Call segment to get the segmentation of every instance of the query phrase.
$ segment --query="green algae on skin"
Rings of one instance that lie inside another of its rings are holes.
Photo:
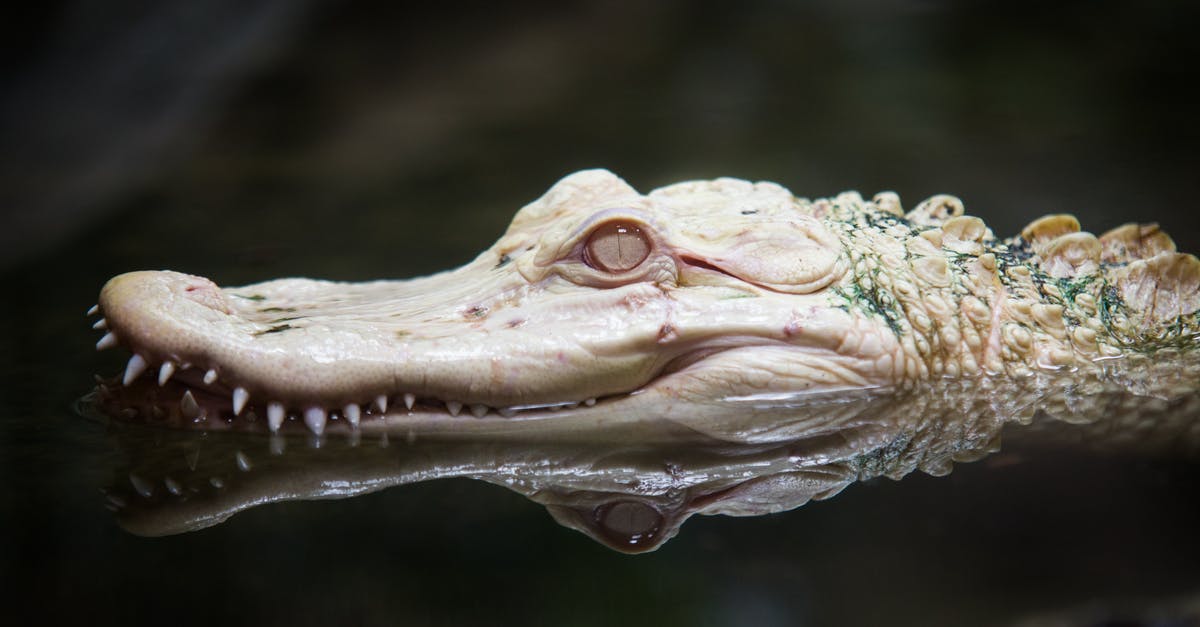
[[[272,326],[271,328],[254,333],[255,336],[259,336],[282,332],[298,328],[288,324],[279,324],[281,325]]]

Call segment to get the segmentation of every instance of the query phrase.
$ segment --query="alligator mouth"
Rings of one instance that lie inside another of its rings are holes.
[[[335,408],[313,405],[297,407],[278,402],[238,404],[237,387],[232,388],[220,381],[205,383],[199,368],[179,372],[161,385],[150,372],[127,381],[126,376],[98,377],[95,401],[106,414],[128,421],[178,428],[243,431],[297,432],[306,431],[319,436],[328,432],[349,431],[384,431],[406,420],[470,420],[474,421],[539,419],[561,414],[561,412],[606,405],[629,394],[621,394],[575,402],[497,407],[477,403],[469,404],[407,394],[396,396],[381,395],[365,403],[351,403]]]
[[[306,429],[317,435],[333,430],[381,429],[407,417],[485,420],[500,419],[542,418],[565,411],[592,407],[626,397],[635,392],[614,394],[570,401],[505,405],[501,406],[441,398],[409,392],[383,394],[335,405],[313,402],[299,404],[280,401],[251,401],[249,392],[237,382],[223,378],[216,367],[210,368],[168,360],[154,361],[143,356],[150,353],[130,345],[115,331],[107,328],[107,319],[101,318],[92,326],[106,333],[96,344],[98,351],[124,345],[133,353],[122,374],[108,378],[97,377],[100,406],[120,418],[174,427],[191,427],[209,429],[260,430],[264,427],[274,432]],[[97,305],[88,311],[89,315],[101,314]]]
[[[132,354],[120,377],[104,385],[126,389],[120,401],[147,419],[217,428],[216,423],[246,423],[275,432],[297,423],[320,435],[333,425],[373,428],[383,418],[416,421],[437,419],[513,419],[549,415],[591,406],[638,391],[662,374],[665,352],[631,352],[628,337],[603,334],[612,324],[595,316],[580,321],[577,328],[602,340],[583,347],[575,337],[538,331],[539,323],[521,324],[530,314],[528,309],[504,308],[498,314],[478,313],[480,293],[494,294],[508,288],[454,273],[414,280],[347,284],[294,279],[223,290],[205,278],[170,272],[138,272],[116,277],[106,285],[91,315],[102,317],[92,326],[105,334],[95,346],[101,350],[119,346]],[[576,298],[576,309],[603,309],[610,318],[619,314],[611,304],[657,290],[635,286]],[[148,404],[132,397],[134,390],[155,401]],[[638,328],[644,335],[654,320],[643,320]]]

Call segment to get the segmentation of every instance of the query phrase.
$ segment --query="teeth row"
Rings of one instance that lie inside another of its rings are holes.
[[[467,404],[452,400],[443,402],[449,414],[456,417],[460,415],[465,407],[476,418],[481,418],[493,411],[504,417],[511,417],[520,411],[535,409],[561,409],[577,407],[581,402],[571,402],[537,405],[526,405],[496,408],[483,404]],[[313,406],[303,410],[302,415],[305,424],[317,435],[323,434],[330,413],[324,408]],[[149,362],[141,355],[135,353],[128,361],[121,380],[126,387],[139,378],[149,368]],[[268,425],[272,433],[279,430],[288,414],[286,407],[281,402],[273,401],[266,405]],[[202,409],[190,390],[184,392],[180,402],[181,413],[188,419],[196,419],[201,415]],[[157,377],[158,386],[164,386],[179,369],[188,369],[190,364],[177,365],[169,360],[160,364]],[[234,415],[241,416],[249,401],[249,392],[241,386],[233,388],[231,402]],[[357,428],[364,410],[357,404],[351,403],[342,408],[341,414],[351,426]],[[97,344],[97,350],[103,350],[119,344],[116,335],[109,330]],[[389,396],[379,395],[372,401],[372,409],[381,414],[386,413],[389,405]],[[406,393],[398,397],[408,410],[412,410],[417,400],[415,393]],[[204,373],[203,382],[210,386],[219,379],[218,371],[210,368]],[[596,402],[595,397],[581,401],[584,406],[593,406]],[[106,320],[102,318],[93,328],[106,329]],[[98,307],[93,307],[87,314],[92,315],[98,312]]]
[[[494,408],[484,404],[467,404],[457,401],[445,401],[444,405],[451,416],[459,416],[464,409],[477,418],[481,418],[493,411],[504,417],[512,417],[522,410],[572,408],[581,405],[590,406],[597,404],[594,397],[581,402],[518,406]],[[315,434],[322,434],[330,414],[325,408],[312,406],[303,410],[302,416],[305,423]],[[273,432],[279,430],[289,413],[283,402],[271,401],[266,406],[269,429]],[[146,362],[141,356],[134,354],[127,366],[123,380],[124,385],[130,385],[146,368]],[[231,402],[234,415],[241,416],[251,397],[246,389],[240,386],[233,388]],[[181,401],[181,410],[184,416],[190,419],[196,418],[202,412],[190,390],[185,392]],[[364,410],[357,404],[351,403],[344,406],[339,414],[353,427],[358,428]],[[388,395],[378,395],[372,403],[372,409],[381,414],[386,413],[389,402]],[[165,361],[159,372],[159,384],[163,386],[175,369]],[[406,393],[401,397],[406,408],[410,410],[415,406],[416,394]],[[205,383],[212,384],[216,379],[214,371],[210,369],[205,376]]]

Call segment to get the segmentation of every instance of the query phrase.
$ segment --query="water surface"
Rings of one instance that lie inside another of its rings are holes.
[[[0,461],[7,488],[0,502],[0,577],[14,614],[47,623],[461,624],[1008,624],[1043,615],[1176,604],[1200,592],[1200,465],[1186,455],[1094,449],[1065,442],[1006,441],[1001,452],[940,478],[920,474],[853,485],[835,499],[757,518],[696,517],[665,547],[646,556],[623,556],[555,523],[542,507],[501,487],[463,478],[404,485],[348,500],[277,503],[251,509],[202,531],[148,540],[120,529],[100,492],[123,461],[109,429],[72,411],[96,373],[116,373],[121,356],[91,351],[95,337],[83,316],[105,278],[132,269],[176,268],[235,285],[289,274],[344,279],[410,276],[461,264],[496,238],[516,209],[574,168],[608,166],[643,191],[675,180],[723,175],[775,180],[805,197],[895,189],[909,208],[932,193],[955,192],[999,234],[1009,235],[1040,214],[1071,210],[1094,233],[1133,219],[1159,221],[1184,251],[1200,251],[1196,153],[1194,8],[1070,2],[1052,10],[1013,2],[957,8],[934,3],[882,2],[851,10],[833,2],[802,6],[767,2],[744,8],[708,3],[535,5],[510,14],[480,5],[464,12],[303,4],[268,40],[188,100],[140,71],[152,57],[193,87],[209,76],[170,46],[202,21],[179,16],[131,40],[132,26],[116,18],[96,22],[76,3],[31,23],[5,96],[5,143],[5,212],[21,227],[6,236],[31,243],[4,263],[0,345]],[[63,67],[80,67],[106,79],[86,85]]]

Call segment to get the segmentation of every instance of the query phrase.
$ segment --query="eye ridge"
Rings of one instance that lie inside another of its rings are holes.
[[[589,234],[584,247],[583,261],[594,269],[615,274],[627,272],[639,266],[650,254],[651,244],[649,237],[644,233],[640,225],[627,221],[612,221],[600,225]]]

